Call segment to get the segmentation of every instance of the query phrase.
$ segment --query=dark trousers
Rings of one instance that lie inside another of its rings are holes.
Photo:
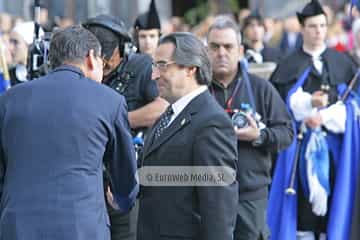
[[[248,200],[240,201],[238,207],[237,217],[234,235],[234,240],[265,240],[269,239],[269,230],[267,224],[266,216],[268,201],[267,199],[262,199],[258,200]]]
[[[117,211],[108,206],[108,213],[110,218],[111,228],[110,226],[111,234],[111,240],[136,240],[137,223],[138,213],[138,202],[136,202],[135,206],[132,208],[130,212],[126,214],[120,213]]]

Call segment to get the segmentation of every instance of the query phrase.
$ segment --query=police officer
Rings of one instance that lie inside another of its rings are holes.
[[[84,22],[83,26],[92,32],[100,41],[102,48],[102,56],[104,63],[104,74],[103,83],[112,88],[120,94],[124,95],[128,106],[128,114],[130,125],[133,131],[133,136],[151,126],[155,121],[165,110],[168,104],[166,101],[159,97],[157,87],[155,82],[151,80],[152,68],[152,61],[151,57],[141,54],[133,53],[131,37],[122,21],[107,15],[100,15]],[[127,239],[136,239],[137,207],[135,206],[131,212],[127,215],[122,214],[108,205],[108,207],[111,223],[111,230],[112,240]],[[111,201],[111,194],[108,190],[107,197]]]

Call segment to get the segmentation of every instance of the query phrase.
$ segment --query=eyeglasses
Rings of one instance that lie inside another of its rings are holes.
[[[167,70],[168,66],[173,64],[177,64],[176,63],[175,61],[168,61],[170,62],[162,61],[157,61],[159,62],[154,62],[152,63],[152,67],[153,69],[156,68],[161,71],[163,71]]]

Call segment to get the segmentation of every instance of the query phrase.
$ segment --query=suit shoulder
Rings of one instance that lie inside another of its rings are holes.
[[[96,86],[99,90],[97,91],[102,91],[107,98],[109,98],[117,100],[123,102],[125,102],[125,100],[124,96],[120,94],[113,89],[107,86],[108,85],[101,84],[94,82],[95,85],[99,85],[100,86]],[[88,80],[92,81],[91,79]]]
[[[225,111],[214,98],[214,97],[209,94],[208,95],[204,100],[206,100],[200,105],[202,106],[210,106],[205,108],[203,107],[201,109],[202,118],[204,121],[204,126],[213,125],[223,125],[223,124],[231,126],[231,122],[229,117],[227,113]]]

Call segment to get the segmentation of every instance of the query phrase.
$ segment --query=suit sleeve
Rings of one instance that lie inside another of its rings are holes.
[[[238,200],[238,185],[236,181],[231,184],[226,186],[220,186],[198,187],[197,190],[198,202],[200,210],[201,222],[201,239],[208,240],[232,239],[236,218],[236,211]],[[230,122],[226,121],[225,116],[220,118],[211,120],[214,124],[204,128],[198,133],[194,146],[194,165],[211,166],[225,166],[236,170],[237,152],[237,142],[236,137]]]
[[[0,100],[0,200],[2,199],[3,191],[4,180],[6,168],[5,158],[4,153],[3,144],[4,144],[2,136],[3,136],[2,131],[3,133],[3,127],[4,109],[4,104],[3,97],[1,97]]]
[[[126,212],[130,210],[134,203],[139,190],[137,171],[136,173],[137,167],[134,147],[132,143],[132,139],[127,115],[127,106],[123,97],[121,103],[119,106],[114,122],[114,127],[110,141],[107,147],[104,161],[109,168],[110,178],[110,184],[112,192],[117,203],[122,211]]]

